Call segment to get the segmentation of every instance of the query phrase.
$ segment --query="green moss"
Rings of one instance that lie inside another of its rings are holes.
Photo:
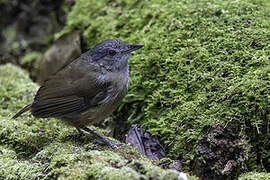
[[[20,108],[31,102],[38,86],[31,81],[26,72],[15,66],[8,64],[0,67],[0,140],[0,179],[58,179],[98,179],[98,178],[111,180],[126,179],[137,179],[141,178],[148,179],[152,177],[160,177],[160,179],[177,179],[178,175],[178,171],[160,169],[161,168],[152,164],[152,162],[141,155],[136,151],[128,146],[124,146],[114,149],[104,146],[100,146],[90,143],[93,137],[84,137],[72,140],[65,137],[76,130],[72,127],[68,127],[54,119],[38,119],[34,118],[28,113],[23,114],[22,116],[16,119],[10,119]]]
[[[268,173],[263,173],[253,172],[249,172],[251,173],[247,173],[242,175],[237,179],[240,180],[269,180],[270,178],[270,174]]]
[[[37,162],[32,162],[26,161],[23,159],[19,159],[16,154],[16,152],[8,148],[2,147],[1,145],[0,150],[1,150],[0,161],[0,178],[3,179],[11,179],[9,180],[16,179],[38,179],[38,178],[43,176],[42,171],[44,167],[43,167]]]
[[[15,50],[19,47],[19,43],[16,40],[16,28],[14,26],[10,26],[8,27],[5,29],[4,29],[2,33],[4,38],[5,38],[6,43],[8,48],[9,48],[8,51],[17,51]]]
[[[8,117],[12,117],[12,113],[13,113],[20,108],[21,108],[25,105],[30,102],[38,88],[38,86],[32,82],[29,78],[27,73],[19,68],[15,66],[9,64],[5,66],[0,66],[0,84],[1,82],[0,91],[1,98],[0,109],[1,115],[4,115]]]
[[[269,4],[262,0],[232,1],[228,0],[224,1],[209,0],[205,1],[139,1],[124,0],[110,1],[105,0],[97,1],[78,0],[68,16],[67,25],[61,33],[65,33],[75,29],[81,32],[84,50],[89,49],[95,44],[105,39],[117,37],[130,43],[141,43],[146,46],[130,58],[130,66],[131,84],[129,92],[120,108],[116,119],[125,118],[131,123],[140,123],[146,130],[158,135],[162,143],[168,152],[170,157],[179,159],[186,164],[190,164],[196,155],[197,137],[202,134],[202,128],[218,123],[225,124],[234,123],[239,130],[240,137],[249,137],[252,148],[256,148],[259,157],[269,159],[270,155],[263,153],[267,148],[269,152],[269,134],[267,129],[269,120],[270,69],[269,62],[270,50],[269,46],[270,40],[270,8]]]
[[[258,0],[235,1],[227,0],[221,1],[211,0],[159,1],[154,0],[144,1],[118,0],[113,1],[103,0],[98,1],[78,0],[69,14],[67,24],[62,32],[55,36],[75,30],[80,30],[84,50],[88,49],[97,43],[105,39],[117,37],[130,43],[140,43],[146,46],[130,58],[130,66],[131,84],[129,92],[115,117],[117,119],[125,119],[132,123],[140,123],[145,130],[157,135],[171,158],[180,159],[185,169],[191,165],[196,155],[197,138],[203,133],[203,129],[217,123],[226,125],[233,124],[242,138],[248,139],[252,151],[246,158],[253,158],[246,160],[247,171],[258,169],[262,166],[269,171],[270,145],[269,123],[270,65],[269,57],[270,53],[270,6],[269,2]],[[63,138],[74,130],[61,124],[56,124],[57,120],[36,120],[27,114],[16,120],[10,120],[11,114],[30,102],[37,87],[27,77],[23,72],[12,66],[8,65],[0,68],[0,92],[1,96],[0,111],[1,122],[0,127],[0,144],[19,159],[30,164],[36,160],[41,163],[40,167],[29,170],[28,177],[39,176],[37,172],[44,172],[42,177],[57,178],[79,178],[106,179],[119,178],[119,175],[125,174],[129,177],[153,177],[157,175],[161,178],[175,177],[175,171],[163,171],[144,159],[137,161],[143,164],[139,169],[133,162],[125,166],[121,166],[130,160],[142,158],[134,152],[121,148],[117,151],[113,151],[90,144],[85,144],[86,139],[78,142],[65,142]],[[5,174],[16,176],[11,170]]]
[[[42,53],[38,52],[32,52],[26,55],[21,59],[20,64],[24,65],[25,64],[30,63],[35,60],[39,60],[42,56]],[[36,66],[35,68],[37,68]]]
[[[40,52],[34,51],[32,52],[31,52],[27,54],[21,58],[20,58],[19,62],[20,66],[21,66],[29,71],[31,79],[32,78],[36,78],[37,74],[37,70],[39,66],[41,58],[42,58],[42,53]]]

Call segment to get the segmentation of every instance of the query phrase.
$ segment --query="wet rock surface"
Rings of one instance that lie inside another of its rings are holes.
[[[46,51],[40,63],[37,82],[41,85],[49,76],[54,74],[58,71],[63,67],[79,56],[80,56],[81,52],[81,49],[80,36],[78,32],[71,32],[73,33],[66,34],[62,36],[62,37],[55,41],[51,48]]]

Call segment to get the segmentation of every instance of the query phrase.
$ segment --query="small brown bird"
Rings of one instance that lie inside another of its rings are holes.
[[[86,127],[88,125],[100,122],[110,115],[117,107],[127,92],[129,84],[129,75],[128,60],[131,52],[144,46],[140,44],[128,44],[116,38],[112,39],[106,40],[98,44],[64,67],[54,75],[50,76],[42,85],[37,92],[33,102],[25,107],[12,118],[16,118],[26,111],[30,110],[33,116],[39,118],[55,117],[62,120],[68,124],[77,128],[80,134],[93,134],[99,137],[102,141],[110,146],[115,146],[119,144],[112,142],[103,136],[99,135],[97,132]]]

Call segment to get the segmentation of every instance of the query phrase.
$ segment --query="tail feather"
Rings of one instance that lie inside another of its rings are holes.
[[[31,105],[33,104],[29,104],[22,109],[16,114],[12,117],[14,119],[18,117],[25,112],[31,109]]]

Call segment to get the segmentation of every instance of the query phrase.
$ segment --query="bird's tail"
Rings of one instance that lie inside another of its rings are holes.
[[[14,119],[18,117],[25,112],[31,109],[31,105],[33,104],[29,104],[22,109],[16,114],[12,117]]]

